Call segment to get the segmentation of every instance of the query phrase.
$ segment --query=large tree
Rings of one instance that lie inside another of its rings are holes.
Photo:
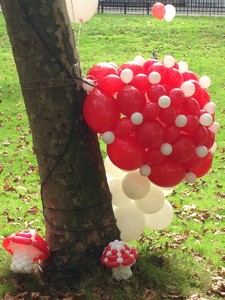
[[[89,130],[84,121],[82,113],[82,108],[85,94],[82,88],[81,71],[66,7],[65,0],[1,0],[2,6],[23,95],[33,139],[33,145],[38,164],[41,183],[41,194],[43,206],[43,212],[46,225],[46,238],[49,244],[52,256],[42,268],[43,273],[50,276],[67,276],[68,274],[79,275],[80,271],[92,262],[97,262],[105,245],[112,240],[119,237],[119,233],[113,213],[110,192],[108,187],[102,158],[96,134]]]

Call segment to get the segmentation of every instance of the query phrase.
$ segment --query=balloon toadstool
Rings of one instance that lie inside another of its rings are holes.
[[[43,260],[47,259],[50,255],[49,248],[46,241],[33,230],[26,230],[12,234],[3,240],[3,246],[9,253],[13,255],[12,264],[11,262],[10,270],[17,273],[31,273],[32,271],[33,262],[37,262],[39,260]]]
[[[138,254],[137,250],[132,247],[132,246],[125,244],[125,242],[117,240],[114,241],[109,243],[109,245],[105,247],[105,248],[100,259],[101,263],[107,267],[108,268],[112,268],[112,277],[119,281],[121,280],[125,280],[129,279],[132,275],[131,266],[135,263],[138,256]]]

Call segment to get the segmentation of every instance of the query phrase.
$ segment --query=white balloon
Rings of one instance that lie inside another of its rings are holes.
[[[85,78],[85,81],[87,81],[82,83],[82,88],[87,92],[91,92],[94,88],[94,81],[90,79]]]
[[[164,18],[167,22],[171,22],[174,18],[176,14],[176,10],[174,6],[170,4],[167,4],[165,7],[165,13]]]
[[[171,100],[168,96],[164,95],[162,96],[158,99],[158,105],[162,108],[168,108],[170,106],[171,102]]]
[[[211,83],[211,79],[207,76],[201,76],[203,77],[199,78],[199,83],[201,87],[201,88],[206,89],[210,87]]]
[[[217,149],[217,143],[215,142],[211,148],[210,150],[213,154]]]
[[[188,183],[195,183],[195,182],[197,178],[195,174],[191,172],[188,172],[187,174],[186,172],[185,179],[187,182]]]
[[[136,200],[135,203],[138,209],[144,213],[147,214],[153,214],[160,210],[164,204],[164,195],[160,187],[158,187],[155,185],[151,185],[150,192],[143,198],[139,200]]]
[[[164,192],[164,197],[165,197],[171,194],[175,189],[175,187],[161,187],[163,194]]]
[[[112,195],[112,204],[116,206],[120,206],[125,205],[131,202],[132,200],[125,195],[122,189],[122,180],[121,178],[119,179],[114,179],[109,182],[109,188]]]
[[[107,156],[104,161],[104,164],[107,176],[114,178],[121,178],[122,176],[122,178],[128,173],[120,169],[112,163],[108,156]]]
[[[142,66],[144,65],[145,61],[145,60],[141,55],[137,55],[134,59],[134,61],[138,63]]]
[[[211,114],[207,113],[205,113],[201,115],[199,120],[200,124],[204,126],[208,126],[212,125],[213,121],[213,116],[212,118]]]
[[[178,61],[179,70],[182,74],[183,73],[187,71],[188,71],[188,63],[187,65],[186,61],[180,61],[179,63]]]
[[[186,81],[182,83],[180,87],[180,88],[184,93],[185,97],[191,97],[195,92],[195,85],[190,81]]]
[[[146,164],[142,166],[139,170],[140,175],[142,176],[146,176],[146,177],[150,175],[151,173],[151,167]]]
[[[143,116],[140,112],[136,112],[131,115],[131,119],[130,119],[132,124],[136,125],[140,125],[143,121]]]
[[[150,73],[148,77],[150,83],[154,84],[158,84],[159,83],[161,79],[161,75],[157,72],[154,71]]]
[[[104,143],[108,144],[112,144],[114,142],[115,138],[115,136],[113,132],[109,131],[105,132],[102,134],[102,139]]]
[[[175,120],[175,125],[178,127],[184,127],[187,123],[187,117],[184,115],[178,115]]]
[[[216,104],[213,102],[209,102],[202,108],[208,112],[208,113],[213,114],[216,112]]]
[[[164,155],[167,156],[171,154],[173,150],[173,148],[171,144],[167,143],[163,143],[160,148],[160,152]]]
[[[218,122],[213,122],[213,123],[210,127],[213,131],[214,133],[218,133],[220,129],[220,126]]]
[[[196,154],[199,158],[203,158],[207,156],[208,152],[208,150],[206,146],[200,146],[202,145],[196,147]]]
[[[143,233],[145,226],[145,216],[141,211],[137,209],[136,205],[132,202],[129,204],[124,206],[116,207],[114,211],[115,217],[117,220],[117,225],[121,232],[121,239],[126,242],[132,241],[136,239]]]
[[[153,214],[146,214],[145,217],[145,223],[147,227],[149,227],[154,230],[162,230],[166,228],[172,223],[174,215],[174,211],[172,205],[166,200],[165,199],[163,207],[157,212]]]
[[[134,75],[132,70],[131,70],[127,68],[126,68],[122,70],[120,74],[120,77],[123,82],[127,84],[131,82],[133,78]]]
[[[124,178],[122,182],[122,187],[125,194],[128,197],[135,200],[138,199],[140,199],[144,197],[149,193],[150,187],[150,181],[145,177],[141,176],[139,172],[137,171],[132,171],[134,172],[129,172]]]
[[[90,19],[91,19],[94,14],[96,13],[98,6],[98,0],[66,0],[66,3],[68,12],[71,22],[74,22],[78,24],[84,23]]]
[[[165,57],[163,61],[164,65],[168,68],[172,68],[174,65],[176,61],[175,60],[173,56],[169,55],[165,56]]]

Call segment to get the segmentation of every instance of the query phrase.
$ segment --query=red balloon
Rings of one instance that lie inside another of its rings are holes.
[[[215,140],[215,134],[211,128],[209,127],[207,127],[208,138],[207,139],[205,143],[203,143],[203,146],[205,146],[209,149],[211,149],[214,144]]]
[[[163,81],[164,78],[166,73],[167,69],[163,63],[159,62],[153,64],[149,67],[148,71],[147,75],[148,75],[152,72],[157,72],[159,73],[161,77],[161,81],[159,82]]]
[[[190,71],[187,71],[182,74],[184,81],[190,80],[194,80],[198,81],[198,77],[197,76],[194,72]]]
[[[196,146],[205,145],[203,144],[207,143],[208,136],[208,132],[206,127],[201,125],[199,125],[197,129],[193,132],[192,136],[192,140],[195,144]]]
[[[198,102],[200,106],[200,108],[203,108],[205,105],[206,104],[209,102],[210,102],[210,96],[208,92],[206,90],[202,89],[201,89],[200,93],[195,97]]]
[[[101,79],[98,84],[98,87],[101,92],[109,94],[114,94],[119,92],[125,85],[125,84],[118,75],[113,74],[109,74]]]
[[[118,93],[117,98],[117,100],[118,106],[122,114],[123,114],[130,117],[134,112],[141,112],[146,102],[145,97],[145,95],[140,91],[134,87],[130,86],[131,85],[127,85]]]
[[[156,18],[160,20],[163,19],[163,18],[165,14],[165,7],[162,3],[158,2],[157,2],[153,5],[152,10],[152,15]]]
[[[199,178],[205,175],[210,169],[212,165],[213,160],[213,156],[211,151],[209,151],[207,155],[203,158],[202,159],[199,167],[192,172],[196,175],[197,178]]]
[[[182,165],[176,162],[166,160],[161,163],[162,164],[152,165],[151,168],[151,174],[147,177],[151,180],[150,181],[159,186],[166,187],[172,187],[178,184],[184,179],[186,172]]]
[[[196,130],[199,126],[199,121],[198,117],[197,117],[193,115],[189,115],[185,116],[187,117],[187,124],[183,127],[182,128],[183,131],[188,132],[192,132]]]
[[[119,71],[119,75],[123,69],[128,69],[132,70],[134,76],[140,73],[143,73],[143,68],[139,63],[134,61],[130,61],[130,62],[125,63],[120,66]]]
[[[164,130],[164,138],[165,142],[169,143],[173,142],[179,137],[180,133],[180,129],[175,125],[169,125],[171,126],[166,126]]]
[[[118,74],[118,70],[113,64],[106,62],[102,62],[97,64],[90,69],[87,74],[87,77],[93,78],[95,81],[99,81],[100,80],[104,77],[110,74]]]
[[[147,75],[149,75],[149,70],[148,72],[149,69],[153,64],[158,62],[158,60],[156,59],[149,59],[147,60],[146,60],[143,66],[143,72]]]
[[[146,155],[146,164],[150,165],[149,166],[161,163],[164,159],[165,157],[161,152],[159,148],[151,148],[147,150]]]
[[[169,89],[175,88],[179,88],[181,85],[183,81],[182,75],[181,74],[177,69],[173,68],[167,68],[166,71],[166,73],[163,80],[163,83],[165,83],[171,88]]]
[[[159,117],[160,121],[164,123],[165,124],[173,124],[177,115],[176,114],[176,109],[171,106],[167,107],[169,108],[164,108],[160,109]]]
[[[124,117],[119,120],[114,130],[114,134],[117,136],[129,136],[134,133],[135,127],[136,126],[132,123],[131,122],[130,118]]]
[[[108,131],[112,131],[115,127],[120,117],[120,113],[117,107],[116,101],[112,96],[104,94],[95,87],[86,97],[84,102],[83,113],[85,120],[90,128],[96,132],[101,133]]]
[[[175,88],[170,91],[169,96],[171,100],[171,105],[174,107],[180,106],[183,102],[185,98],[184,92],[179,88]]]
[[[152,148],[150,147],[156,148],[161,146],[163,142],[164,136],[164,132],[162,124],[158,121],[157,120],[153,120],[151,121],[144,121],[141,125],[137,126],[136,131],[136,135],[138,142],[142,145],[147,148]]]
[[[165,88],[161,85],[154,85],[150,86],[150,87],[147,92],[148,99],[152,102],[158,103],[158,99],[162,96],[166,94],[166,92]]]
[[[113,163],[115,165],[121,169],[129,171],[138,169],[139,168],[143,165],[146,159],[145,158],[146,153],[144,147],[140,145],[134,137],[127,137],[123,136],[122,138],[118,137],[115,140],[112,144],[108,144],[107,147],[107,152],[110,159]]]
[[[200,107],[198,101],[191,97],[186,97],[183,102],[182,104],[183,106],[183,113],[186,114],[191,114],[198,117],[200,116]]]
[[[187,172],[191,172],[199,167],[201,163],[201,158],[196,155],[194,155],[191,159],[184,163],[183,164],[183,165]]]
[[[134,86],[136,88],[144,93],[146,93],[149,87],[150,87],[150,83],[147,76],[145,74],[141,73],[136,75],[135,75],[133,79],[130,83],[130,85]]]
[[[149,103],[146,103],[141,112],[145,121],[147,121],[157,118],[159,114],[160,110],[160,108],[158,104],[151,102],[147,102]]]
[[[191,159],[192,157],[195,153],[196,148],[190,137],[187,136],[183,134],[181,134],[176,141],[172,143],[173,150],[171,155],[170,156],[174,161],[178,162],[183,163]]]

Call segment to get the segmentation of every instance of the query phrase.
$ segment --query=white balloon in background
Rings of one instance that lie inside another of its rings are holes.
[[[163,61],[164,65],[168,68],[172,68],[174,65],[176,61],[175,60],[173,56],[169,55],[165,56],[165,57]]]
[[[127,84],[131,82],[134,76],[133,71],[130,69],[126,68],[122,70],[120,74],[120,77],[123,82]]]
[[[145,225],[150,228],[154,230],[161,230],[165,229],[172,223],[174,215],[174,211],[172,205],[166,200],[165,199],[163,207],[157,212],[153,214],[145,214]]]
[[[79,24],[84,23],[90,19],[91,19],[94,14],[96,13],[98,6],[98,0],[66,0],[66,3],[68,12],[70,19],[70,21]]]
[[[188,71],[188,63],[187,65],[186,61],[180,61],[179,63],[178,61],[179,70],[182,74],[183,73],[187,71]]]
[[[207,111],[208,113],[213,114],[216,112],[216,104],[213,102],[208,102],[208,103],[204,105],[203,109]]]
[[[111,161],[108,156],[107,156],[104,161],[104,164],[107,176],[114,178],[122,178],[128,173],[124,171],[115,166]]]
[[[109,131],[105,132],[102,134],[102,139],[104,143],[109,144],[113,143],[115,139],[115,136],[113,132]]]
[[[156,187],[158,186],[152,184],[150,190],[150,192],[143,198],[135,201],[135,203],[138,209],[144,213],[147,214],[153,214],[160,210],[164,204],[164,195],[160,187]]]
[[[150,73],[148,77],[150,83],[154,84],[158,84],[161,80],[161,75],[157,72],[154,71]]]
[[[184,93],[185,97],[191,97],[195,92],[195,85],[190,81],[185,81],[181,84],[180,88]]]
[[[187,118],[186,116],[181,114],[182,115],[178,115],[175,120],[175,125],[178,127],[184,127],[187,123]]]
[[[218,133],[220,129],[220,126],[218,122],[213,122],[213,123],[210,127],[213,131],[214,133]]]
[[[137,55],[134,59],[134,61],[138,63],[142,66],[144,65],[145,61],[145,60],[141,55]]]
[[[140,112],[136,112],[132,114],[130,119],[132,124],[136,125],[140,125],[143,121],[143,116]]]
[[[199,83],[201,87],[201,88],[205,89],[209,88],[211,84],[211,80],[210,77],[206,76],[201,76],[203,77],[199,78]]]
[[[116,207],[114,211],[115,217],[117,220],[117,225],[121,232],[121,239],[126,242],[132,241],[136,239],[144,232],[145,224],[145,216],[142,212],[137,209],[133,201],[130,204],[123,206]]]
[[[135,200],[140,199],[144,197],[149,193],[150,189],[150,182],[147,178],[140,175],[139,171],[132,171],[134,172],[129,172],[124,178],[122,182],[122,188],[126,196],[130,198]]]
[[[119,206],[126,205],[132,201],[132,200],[125,195],[122,189],[122,178],[118,179],[114,179],[109,182],[109,188],[112,195],[112,204],[116,206]]]
[[[188,172],[187,174],[186,172],[185,179],[187,182],[188,183],[192,184],[195,183],[197,178],[195,174],[191,172]]]
[[[165,13],[164,18],[167,22],[171,22],[174,18],[176,14],[176,10],[174,6],[170,4],[166,4],[168,5],[165,5]]]

